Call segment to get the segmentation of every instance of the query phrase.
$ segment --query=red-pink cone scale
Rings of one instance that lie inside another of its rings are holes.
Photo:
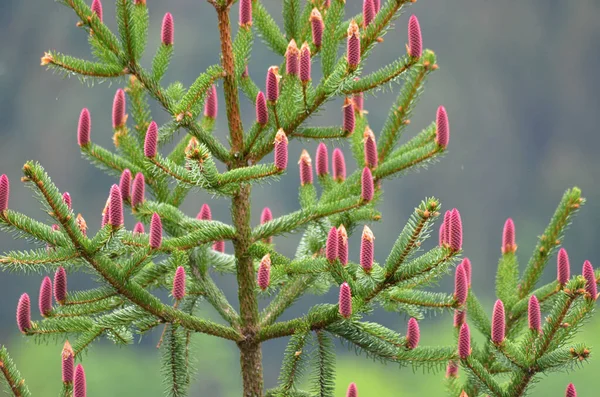
[[[151,249],[156,249],[160,248],[162,241],[162,224],[160,216],[156,213],[153,213],[151,220],[150,227],[150,231],[149,242]]]
[[[299,169],[301,187],[307,184],[313,184],[312,163],[310,156],[306,150],[303,150],[300,157],[299,164]]]
[[[134,226],[133,233],[136,234],[144,234],[145,232],[144,224],[140,222],[139,222]]]
[[[62,382],[66,384],[73,383],[74,377],[74,352],[70,344],[67,339],[64,345],[61,355],[62,361],[61,366],[62,378]]]
[[[444,222],[444,243],[449,246],[450,240],[451,220],[452,211],[446,211],[444,217],[443,224]]]
[[[203,204],[196,218],[200,220],[212,220],[212,215],[211,210],[208,204],[204,203],[206,204]]]
[[[107,201],[103,210],[102,215],[101,227],[103,227],[108,224],[110,223],[110,195]]]
[[[285,55],[286,59],[286,74],[291,75],[298,76],[299,74],[300,51],[294,39],[289,42]]]
[[[338,257],[339,243],[338,236],[338,232],[336,228],[332,227],[329,232],[326,242],[326,249],[325,251],[326,255],[326,259],[332,264]]]
[[[111,186],[110,197],[109,222],[114,228],[119,227],[123,225],[123,208],[121,194],[119,186],[115,184]]]
[[[212,248],[213,250],[218,252],[223,253],[225,252],[225,241],[221,240],[214,242]]]
[[[351,69],[355,69],[360,62],[361,52],[360,35],[359,28],[356,22],[352,20],[349,26],[347,36],[347,60],[348,64]]]
[[[265,126],[268,122],[268,113],[266,99],[263,92],[258,92],[255,105],[256,109],[256,120],[259,124]]]
[[[462,241],[463,237],[462,222],[460,214],[458,210],[454,208],[451,213],[450,220],[450,237],[449,241],[450,247],[453,251],[460,251],[462,248]]]
[[[469,259],[465,257],[461,262],[466,274],[467,278],[467,283],[469,287],[471,286],[472,270],[472,265]]]
[[[592,300],[596,300],[598,294],[597,291],[597,285],[594,270],[590,261],[586,260],[583,265],[582,274],[586,281],[586,285],[585,289],[589,296]]]
[[[113,101],[112,112],[112,117],[113,129],[117,129],[121,127],[125,124],[126,118],[125,110],[126,104],[125,94],[123,89],[118,89],[115,94]]]
[[[368,167],[364,167],[362,172],[361,179],[361,196],[362,200],[367,202],[372,200],[374,196],[374,183],[371,171]]]
[[[408,29],[408,51],[410,56],[414,58],[419,58],[422,54],[422,37],[419,22],[416,16],[412,15],[409,20]]]
[[[324,30],[324,25],[323,20],[321,14],[317,8],[313,8],[310,18],[311,26],[311,30],[313,43],[316,47],[320,47],[322,43],[323,32]]]
[[[436,117],[436,143],[443,148],[446,148],[449,142],[449,133],[450,135],[448,118],[446,110],[443,106],[439,106],[437,110]]]
[[[337,232],[338,236],[338,258],[343,266],[346,266],[348,262],[349,249],[348,248],[348,237],[347,232],[344,225],[340,225]]]
[[[501,300],[497,300],[494,305],[492,317],[491,339],[493,343],[498,344],[502,343],[505,338],[505,311],[503,302]]]
[[[363,14],[363,27],[366,27],[365,28],[371,23],[375,16],[376,12],[374,2],[374,0],[363,0],[363,4],[362,8]]]
[[[340,148],[335,148],[332,154],[332,167],[333,179],[337,181],[342,182],[346,179],[346,168],[345,159],[343,153]]]
[[[467,276],[464,268],[462,264],[459,264],[456,269],[455,274],[455,279],[454,296],[457,301],[461,306],[465,304],[468,294],[468,287]]]
[[[240,0],[239,5],[239,22],[240,26],[252,26],[252,0]]]
[[[87,108],[83,108],[80,114],[78,124],[77,133],[78,145],[81,147],[86,146],[90,143],[91,125],[91,119],[89,111]]]
[[[516,242],[515,226],[513,220],[510,218],[508,218],[504,225],[502,237],[502,254],[510,253],[514,253],[517,249]]]
[[[541,313],[539,301],[535,295],[532,295],[529,300],[528,305],[528,321],[529,329],[539,332],[541,332]]]
[[[103,19],[103,10],[102,5],[100,0],[93,0],[90,9],[91,7],[91,11],[98,16],[98,18],[102,23]]]
[[[133,208],[141,204],[145,201],[145,178],[143,173],[137,173],[133,180],[132,189],[132,197],[131,201]]]
[[[308,83],[311,79],[311,53],[309,45],[306,42],[302,44],[300,51],[299,74],[300,80],[304,83]]]
[[[174,24],[173,17],[171,13],[166,13],[163,18],[162,22],[161,31],[161,41],[163,45],[168,46],[173,45],[174,41]]]
[[[158,139],[158,126],[153,120],[149,125],[146,134],[144,144],[144,155],[149,158],[153,158],[157,155]]]
[[[178,301],[184,298],[186,291],[186,275],[184,267],[179,266],[176,270],[173,282],[172,292],[172,296]]]
[[[21,296],[18,302],[16,315],[16,319],[19,330],[23,333],[26,333],[27,330],[31,328],[31,307],[29,295],[25,293],[21,295]]]
[[[458,354],[461,359],[465,359],[469,357],[471,353],[470,330],[467,323],[464,323],[461,327],[459,332],[458,343]]]
[[[288,139],[283,129],[279,129],[276,134],[275,138],[274,147],[274,165],[280,170],[284,170],[287,168],[288,160]]]
[[[261,260],[258,271],[257,276],[257,284],[262,291],[266,290],[270,283],[271,260],[269,254],[266,254]]]
[[[271,66],[268,70],[266,78],[266,97],[268,101],[273,102],[277,101],[279,94],[279,81],[281,77],[279,74],[279,70],[278,66]]]
[[[67,207],[70,211],[72,208],[72,200],[70,195],[68,192],[64,192],[62,196],[63,201],[67,206]]]
[[[352,297],[350,288],[348,284],[345,282],[340,286],[338,306],[339,304],[339,312],[341,316],[347,319],[351,317],[352,313]]]
[[[445,231],[445,222],[442,222],[439,229],[438,242],[440,247],[442,247],[446,245],[447,244],[446,240]]]
[[[410,318],[408,322],[406,337],[406,345],[408,349],[413,349],[417,347],[420,339],[420,331],[418,323],[415,318]]]
[[[10,185],[8,177],[4,174],[3,173],[0,177],[0,212],[6,211],[8,208],[10,192]]]
[[[577,394],[576,389],[573,383],[570,383],[567,387],[565,393],[565,397],[577,397]]]
[[[218,112],[218,98],[217,94],[216,85],[213,84],[209,90],[206,99],[204,109],[204,116],[213,120],[217,118]]]
[[[39,294],[38,305],[40,313],[43,317],[47,317],[51,313],[52,309],[52,283],[49,277],[47,275],[42,281],[40,288]]]
[[[130,170],[129,169],[125,169],[122,173],[120,179],[119,188],[120,188],[123,201],[130,201],[131,195],[131,183],[132,175]]]
[[[328,152],[327,148],[325,144],[321,142],[317,147],[316,156],[316,167],[315,165],[317,176],[323,176],[328,174]]]
[[[377,14],[379,11],[381,7],[381,0],[374,0],[374,5],[375,13]]]
[[[355,383],[350,383],[346,393],[346,397],[358,397],[358,392],[357,387]]]
[[[364,139],[364,151],[365,165],[371,169],[375,169],[378,164],[378,155],[374,132],[367,126],[365,129],[363,137]]]
[[[565,285],[569,281],[570,275],[570,265],[569,258],[567,252],[564,248],[561,248],[558,253],[557,260],[557,280],[561,285]]]
[[[62,305],[66,301],[67,293],[67,275],[65,270],[61,265],[56,271],[54,277],[53,290],[54,298],[58,303]]]
[[[73,385],[73,397],[86,397],[86,379],[84,369],[82,365],[78,364],[75,370]]]
[[[373,265],[374,257],[374,236],[370,228],[365,225],[362,234],[361,238],[360,255],[360,264],[363,269],[366,273],[370,273],[372,269]]]
[[[354,133],[355,125],[355,112],[352,99],[350,97],[346,97],[344,103],[342,110],[343,110],[342,128],[348,136]]]

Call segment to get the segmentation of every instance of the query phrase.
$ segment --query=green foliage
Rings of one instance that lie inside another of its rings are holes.
[[[4,382],[7,392],[17,396],[21,396],[26,397],[31,395],[20,373],[16,367],[5,346],[2,346],[0,350],[0,369],[2,373]]]

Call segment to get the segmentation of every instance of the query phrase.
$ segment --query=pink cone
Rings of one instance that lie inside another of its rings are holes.
[[[145,176],[141,173],[137,173],[133,181],[132,188],[132,206],[135,207],[141,204],[145,201]]]
[[[353,134],[355,127],[355,113],[353,103],[351,97],[346,97],[344,103],[342,110],[343,110],[342,128],[345,133],[349,136],[349,135]]]
[[[362,172],[361,181],[361,196],[362,200],[367,202],[372,200],[374,196],[374,183],[371,171],[368,167],[364,167]]]
[[[448,118],[446,110],[443,106],[439,106],[436,116],[436,142],[441,148],[446,148],[449,142],[449,125]]]
[[[279,94],[279,81],[281,77],[279,74],[279,68],[276,66],[271,66],[268,70],[266,80],[266,97],[268,101],[273,102],[277,101]]]
[[[123,89],[118,89],[115,95],[113,101],[112,114],[113,130],[122,127],[125,123],[126,118],[125,115],[126,102],[125,98],[125,94]]]
[[[306,150],[303,150],[299,161],[300,180],[301,186],[308,184],[313,184],[312,163],[310,156]]]
[[[358,397],[358,392],[357,387],[355,383],[350,383],[346,393],[346,397]]]
[[[268,122],[268,113],[266,100],[263,92],[258,92],[256,99],[256,120],[259,124],[265,126]]]
[[[58,303],[62,305],[66,301],[67,293],[67,275],[65,270],[61,265],[56,271],[54,277],[54,283],[53,288],[54,298]]]
[[[277,169],[281,170],[285,170],[287,168],[288,160],[288,139],[283,129],[279,129],[276,134],[275,138],[274,147],[274,163]]]
[[[163,45],[168,46],[173,45],[174,41],[174,23],[173,18],[171,13],[166,13],[163,18],[161,29],[161,41]]]
[[[341,316],[347,319],[351,317],[352,313],[352,297],[350,287],[345,281],[340,287],[339,298],[339,303],[338,301],[339,308],[339,312]]]
[[[448,363],[446,371],[446,378],[455,378],[459,375],[458,374],[459,367],[457,362],[451,359]]]
[[[505,311],[503,303],[501,300],[497,300],[494,305],[492,317],[492,322],[491,339],[493,343],[498,344],[502,343],[505,338]]]
[[[66,341],[63,348],[61,355],[62,361],[61,365],[62,379],[63,383],[68,384],[73,383],[74,377],[74,352],[69,342]]]
[[[569,258],[567,252],[563,247],[559,251],[557,259],[557,277],[558,281],[561,285],[565,285],[569,281],[570,275],[570,267]]]
[[[38,305],[40,312],[43,317],[48,317],[52,310],[52,284],[50,279],[47,275],[43,280],[40,287]]]
[[[406,338],[406,344],[409,349],[413,349],[417,347],[420,339],[420,331],[418,323],[415,318],[410,318],[408,324]]]
[[[270,283],[271,260],[269,254],[266,254],[261,260],[258,271],[257,278],[257,283],[259,287],[263,291],[267,289]]]
[[[10,192],[10,183],[8,177],[4,174],[0,176],[0,212],[6,211],[8,208]]]
[[[225,241],[221,240],[214,242],[212,248],[213,250],[218,252],[223,253],[225,252]]]
[[[136,234],[144,234],[145,232],[144,224],[140,222],[137,222],[135,226],[134,225],[133,233]]]
[[[217,118],[218,112],[218,98],[216,89],[216,85],[213,84],[209,90],[207,95],[205,104],[204,109],[204,116],[213,120]]]
[[[442,247],[447,244],[446,240],[445,229],[445,222],[442,222],[439,229],[439,237],[438,235],[439,242],[439,246]]]
[[[528,305],[528,321],[529,329],[539,332],[541,332],[541,314],[539,301],[535,295],[532,295],[529,300]]]
[[[240,26],[252,26],[252,0],[240,0],[239,5],[239,22]]]
[[[119,187],[121,191],[123,201],[130,201],[131,195],[131,183],[132,175],[130,169],[126,169],[122,172],[120,180]]]
[[[153,158],[157,155],[158,139],[158,125],[153,121],[149,124],[145,138],[144,147],[144,155],[149,158]]]
[[[374,257],[374,236],[370,228],[365,225],[363,231],[361,238],[360,255],[360,264],[363,269],[366,273],[370,273],[372,269],[373,265]]]
[[[375,13],[377,14],[379,11],[381,7],[381,0],[374,0],[374,5]]]
[[[30,307],[31,307],[29,295],[25,293],[21,295],[21,296],[18,302],[16,315],[16,319],[19,330],[23,333],[27,333],[27,330],[31,328],[31,320]]]
[[[445,244],[450,245],[450,241],[451,219],[452,211],[446,211],[445,213],[443,223],[444,221],[444,240]]]
[[[412,15],[409,20],[408,29],[408,42],[409,40],[408,49],[409,55],[414,58],[419,58],[422,54],[422,38],[420,26],[417,17],[414,15]]]
[[[574,387],[573,383],[570,383],[567,387],[566,391],[565,392],[565,397],[577,397],[577,394],[575,386]]]
[[[86,379],[84,369],[82,365],[78,364],[75,370],[73,386],[73,397],[86,397]]]
[[[184,298],[186,291],[186,275],[184,267],[179,266],[176,270],[173,282],[172,292],[172,296],[178,301]]]
[[[591,263],[587,259],[583,265],[582,274],[586,281],[586,286],[585,288],[591,299],[596,300],[598,294],[597,291],[597,285],[594,270]]]
[[[68,192],[64,192],[62,196],[63,201],[67,206],[70,211],[72,208],[72,200],[70,195]]]
[[[332,165],[333,179],[337,181],[342,182],[346,179],[346,168],[345,159],[342,151],[338,148],[333,150],[332,159]]]
[[[115,184],[116,185],[112,185],[110,193],[110,203],[109,220],[110,224],[114,227],[119,227],[123,225],[123,210],[121,194],[119,187]]]
[[[378,155],[374,132],[367,126],[365,129],[363,137],[364,137],[364,149],[365,165],[371,169],[375,169],[378,164]]]
[[[109,198],[106,203],[102,213],[102,218],[101,227],[103,227],[108,224],[109,224],[110,220],[109,221],[110,215],[110,195]]]
[[[504,225],[502,237],[502,254],[510,253],[514,253],[516,250],[515,226],[513,220],[510,218],[508,218]]]
[[[362,8],[363,14],[363,27],[365,28],[371,23],[375,16],[376,12],[374,2],[374,0],[363,0],[363,4]]]
[[[91,11],[97,15],[101,23],[103,20],[103,10],[102,5],[100,0],[93,0],[90,9],[91,7]]]
[[[305,42],[302,46],[300,50],[299,74],[300,80],[304,83],[308,83],[311,79],[311,53],[309,45]]]
[[[339,243],[338,238],[338,232],[336,228],[332,227],[329,232],[326,242],[326,259],[332,264],[338,257],[338,247]]]
[[[352,69],[356,68],[360,62],[361,52],[360,36],[359,27],[353,19],[350,23],[348,30],[347,47],[347,59],[349,67]]]
[[[462,230],[462,223],[459,211],[455,208],[451,212],[450,223],[451,227],[450,232],[450,238],[449,242],[450,244],[450,248],[454,251],[460,251],[462,248],[463,231]]]
[[[326,146],[324,143],[320,143],[317,148],[316,157],[316,172],[318,176],[323,176],[328,174],[328,151]]]
[[[90,143],[91,125],[91,119],[89,111],[87,108],[83,108],[80,114],[78,124],[77,133],[78,145],[81,147],[86,146]]]
[[[160,216],[156,213],[153,213],[151,220],[150,227],[150,231],[149,242],[151,249],[156,249],[160,248],[162,241],[162,224]]]
[[[468,287],[467,276],[464,268],[462,264],[459,264],[456,269],[455,276],[455,281],[454,296],[457,301],[461,306],[465,304],[468,294]]]
[[[269,207],[265,207],[261,213],[260,222],[262,224],[266,223],[272,220],[273,218],[272,213]],[[262,240],[268,244],[272,244],[273,238],[272,236]]]
[[[461,359],[465,359],[469,357],[471,353],[470,330],[467,323],[464,323],[461,327],[459,332],[458,343],[458,354]]]
[[[340,225],[337,232],[338,236],[338,258],[343,266],[346,266],[348,262],[348,237],[347,232],[344,225]]]
[[[208,204],[203,204],[198,214],[197,215],[196,219],[203,220],[212,220],[212,215],[211,210]]]
[[[310,18],[311,24],[311,30],[313,43],[316,47],[320,47],[322,43],[323,32],[324,30],[324,25],[322,17],[320,13],[317,8],[313,8]]]
[[[299,72],[300,52],[294,39],[289,42],[285,55],[286,59],[286,75],[293,75],[298,76]]]
[[[472,268],[472,267],[471,263],[469,259],[465,257],[461,262],[466,274],[467,278],[467,283],[469,287],[471,286]]]

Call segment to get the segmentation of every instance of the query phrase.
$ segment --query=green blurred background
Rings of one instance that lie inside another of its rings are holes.
[[[465,232],[464,250],[473,263],[473,288],[491,310],[493,285],[503,222],[508,216],[515,218],[521,263],[525,263],[565,188],[579,185],[588,201],[564,241],[575,273],[579,272],[584,258],[599,266],[600,187],[597,180],[600,169],[598,119],[600,112],[598,65],[600,61],[600,1],[531,0],[527,2],[483,0],[420,1],[409,9],[420,18],[425,46],[437,52],[440,69],[431,77],[406,135],[415,134],[434,119],[436,106],[443,103],[449,111],[451,130],[449,152],[439,165],[385,184],[382,222],[371,225],[376,237],[376,260],[383,261],[414,206],[426,196],[439,196],[445,208],[457,207],[462,213]],[[30,192],[18,183],[22,164],[29,159],[40,160],[60,189],[71,192],[76,212],[82,212],[93,234],[99,227],[101,210],[113,180],[80,158],[75,136],[78,114],[83,106],[90,108],[93,122],[92,139],[108,148],[111,144],[110,109],[114,92],[123,82],[107,82],[90,87],[74,78],[63,79],[38,66],[43,51],[53,49],[89,59],[86,34],[75,27],[77,20],[72,11],[50,0],[24,1],[0,0],[0,138],[0,170],[12,180],[11,207],[45,220]],[[164,82],[179,80],[188,86],[201,71],[220,60],[215,11],[204,0],[149,0],[151,31],[144,63],[148,65],[159,41],[160,22],[165,12],[172,12],[175,22],[175,56]],[[107,342],[96,343],[84,358],[90,396],[113,395],[162,396],[159,354],[154,347],[159,336],[155,333],[143,337],[137,345],[119,349]],[[14,320],[15,305],[22,291],[36,297],[41,275],[0,274],[0,342],[8,346],[35,396],[55,396],[60,388],[60,340],[41,345],[18,335]],[[361,397],[443,395],[443,373],[427,373],[371,361],[339,346],[337,395],[343,396],[348,383],[356,381]],[[195,340],[197,375],[190,396],[240,396],[239,365],[234,345],[198,334]],[[543,378],[533,391],[533,396],[562,396],[567,383],[574,381],[581,396],[598,396],[600,360],[593,360],[581,370]],[[297,209],[297,173],[293,166],[280,183],[258,187],[253,194],[253,219],[257,222],[262,206],[268,203],[276,216]],[[373,53],[365,68],[368,72],[399,57],[405,50],[407,13],[395,22],[396,28]],[[447,313],[422,320],[423,345],[452,344],[452,316]],[[378,134],[399,88],[365,98],[372,128]],[[267,66],[281,62],[257,39],[249,66],[251,76],[262,86]],[[285,342],[275,341],[264,345],[265,378],[267,387],[275,386]],[[215,219],[229,220],[228,202],[197,193],[187,199],[182,209],[193,216],[204,202],[210,202]],[[314,121],[322,126],[341,122],[340,101],[330,103]],[[316,302],[335,302],[335,294],[303,298],[284,318],[300,315]],[[403,332],[407,318],[379,311],[370,318]],[[600,343],[600,318],[595,319],[579,337],[593,346]],[[25,241],[13,241],[8,234],[0,234],[0,251],[29,248]],[[299,236],[275,239],[279,250],[292,256]],[[225,142],[226,125],[221,87],[217,135]],[[93,285],[90,275],[72,275],[69,286],[79,289]],[[226,276],[218,281],[236,306],[234,279]],[[105,22],[115,29],[113,1],[104,0]],[[263,0],[273,15],[281,16],[281,1]],[[361,0],[347,0],[347,16],[360,12]],[[245,123],[253,120],[253,105],[242,99]],[[295,141],[291,146],[291,166],[304,144]],[[154,105],[154,117],[159,124],[167,121],[167,115]],[[449,291],[453,277],[447,276],[438,289]],[[359,235],[351,237],[352,255],[356,256]],[[544,279],[554,278],[553,257]],[[315,144],[305,144],[314,153]]]

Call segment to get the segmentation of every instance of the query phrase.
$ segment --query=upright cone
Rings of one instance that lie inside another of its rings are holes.
[[[125,124],[126,116],[125,110],[126,106],[125,93],[123,89],[118,89],[113,99],[112,116],[113,129],[121,128]]]
[[[172,14],[167,12],[163,18],[161,29],[161,41],[163,45],[168,46],[173,45],[174,41],[174,23]]]
[[[366,273],[370,273],[372,269],[374,260],[374,236],[370,228],[365,225],[363,231],[361,238],[360,255],[360,264],[363,269]]]
[[[419,22],[416,16],[412,15],[409,20],[408,29],[408,42],[409,40],[408,49],[409,55],[414,58],[419,58],[422,54],[422,37]]]
[[[333,179],[337,181],[342,182],[346,179],[346,168],[345,159],[342,151],[338,148],[333,150],[332,159],[332,167]]]
[[[340,287],[338,306],[339,304],[339,312],[341,316],[347,319],[351,317],[352,313],[352,297],[350,287],[345,281]]]
[[[326,259],[331,263],[335,262],[338,257],[339,243],[338,236],[338,232],[336,228],[332,227],[329,232],[326,242]]]
[[[280,170],[284,170],[287,168],[288,160],[288,139],[283,129],[279,129],[276,134],[275,138],[274,147],[274,163],[276,167]]]
[[[47,275],[43,280],[40,287],[39,296],[39,302],[38,300],[40,313],[43,317],[48,317],[52,311],[52,283],[49,277]]]
[[[327,148],[325,144],[321,142],[317,147],[316,158],[316,172],[319,177],[324,176],[328,174],[328,152]]]
[[[271,261],[269,254],[266,254],[261,260],[258,271],[257,278],[257,284],[262,291],[266,290],[270,283]]]
[[[87,108],[83,108],[80,114],[77,131],[77,137],[79,146],[82,147],[86,146],[90,143],[91,127],[91,119],[89,111]]]

